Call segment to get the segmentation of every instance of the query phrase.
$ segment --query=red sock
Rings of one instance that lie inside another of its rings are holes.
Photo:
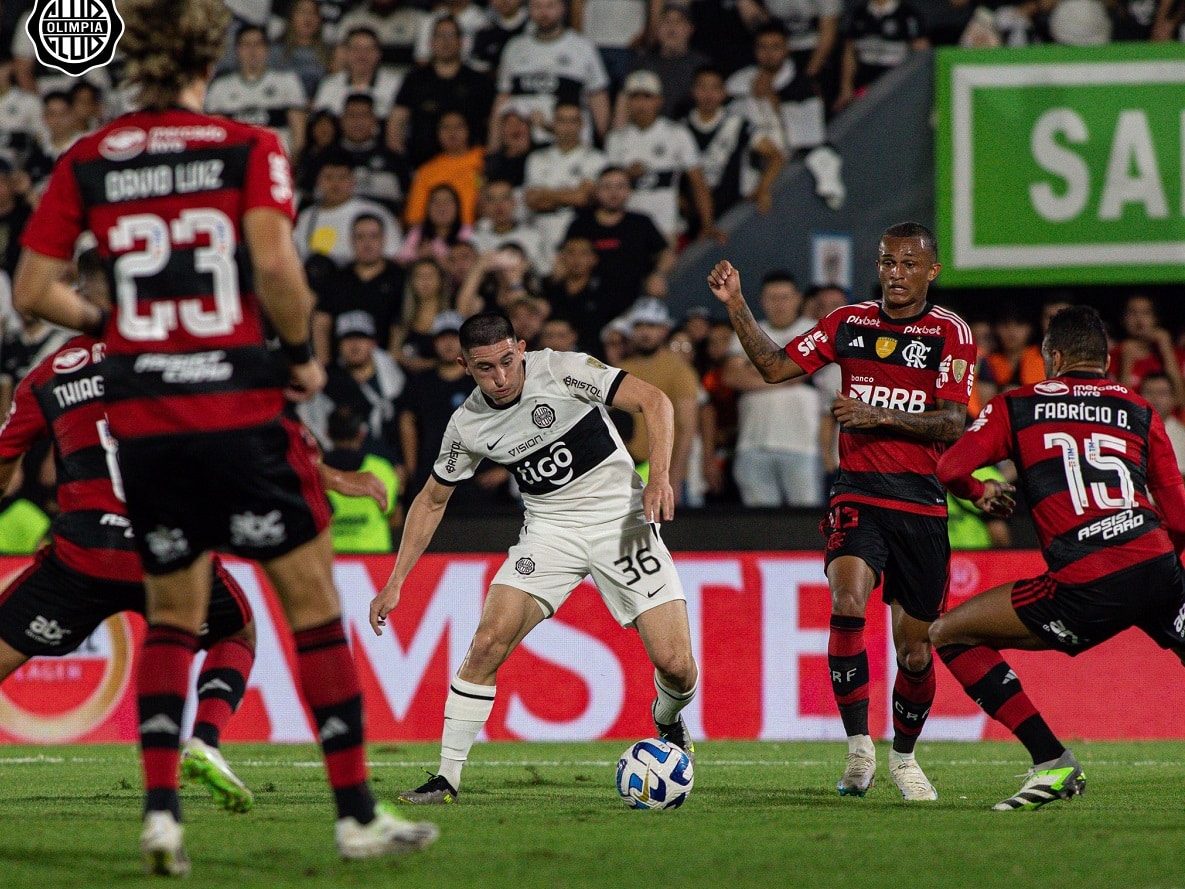
[[[211,746],[219,746],[221,734],[242,700],[255,657],[254,647],[244,639],[236,637],[219,640],[209,649],[197,682],[198,704],[193,735]]]
[[[354,662],[346,641],[343,625],[339,618],[320,626],[294,633],[302,692],[314,716],[330,782],[338,809],[338,817],[352,816],[362,823],[368,823],[374,818],[374,802],[368,785],[363,742],[363,714],[361,693]]]
[[[899,663],[892,696],[894,731],[893,749],[900,753],[912,753],[935,698],[936,684],[933,659],[923,669],[917,672],[908,671]]]
[[[146,795],[146,811],[168,810],[180,818],[179,803],[177,795],[180,733],[191,663],[198,644],[197,636],[190,631],[158,623],[149,627],[137,673],[138,687],[139,730]]]
[[[848,736],[868,734],[869,680],[869,667],[864,637],[865,619],[832,614],[828,644],[828,661],[833,689],[845,731]]]

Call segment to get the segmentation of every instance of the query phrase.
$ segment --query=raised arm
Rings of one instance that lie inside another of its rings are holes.
[[[454,489],[430,476],[421,492],[417,495],[408,511],[399,548],[391,575],[370,606],[370,623],[376,635],[381,635],[387,616],[398,604],[403,583],[428,546],[443,516]]]
[[[713,269],[707,280],[713,293],[727,309],[730,321],[753,365],[767,383],[776,383],[804,375],[805,371],[759,327],[744,298],[741,288],[740,273],[726,260],[721,260]]]
[[[658,522],[674,519],[675,498],[670,476],[675,434],[675,417],[673,403],[660,389],[631,375],[626,375],[614,394],[612,406],[634,413],[641,413],[645,419],[649,450],[649,480],[643,495],[644,513],[647,521]]]

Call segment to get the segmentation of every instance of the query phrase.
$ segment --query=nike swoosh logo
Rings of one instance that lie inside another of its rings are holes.
[[[505,434],[499,437],[498,439],[491,443],[487,445],[488,449],[492,451],[499,443],[505,436]]]
[[[652,598],[661,591],[665,588],[666,584],[664,584],[652,591],[647,593],[647,598]]]

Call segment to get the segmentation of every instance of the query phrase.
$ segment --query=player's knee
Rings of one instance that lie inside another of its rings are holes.
[[[479,628],[475,634],[471,644],[467,660],[473,667],[479,667],[489,670],[494,670],[503,663],[510,653],[510,641],[495,629]]]
[[[677,691],[684,692],[693,688],[698,677],[698,669],[693,656],[690,651],[673,651],[656,659],[655,666],[664,682],[670,687]]]
[[[936,649],[952,642],[949,637],[949,621],[944,617],[939,617],[935,622],[930,625],[928,632],[928,637],[931,645]]]
[[[860,617],[864,616],[866,605],[866,597],[857,588],[845,585],[838,585],[832,588],[832,610],[834,614],[853,617]]]
[[[911,643],[897,647],[897,659],[900,666],[911,672],[918,672],[924,669],[931,660],[931,649],[929,644],[923,643]]]

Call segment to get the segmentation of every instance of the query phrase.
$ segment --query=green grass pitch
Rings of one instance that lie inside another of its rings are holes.
[[[918,758],[941,793],[937,803],[904,804],[887,774],[887,749],[881,746],[877,784],[865,799],[839,798],[834,789],[845,749],[841,743],[704,742],[698,745],[695,789],[684,808],[669,812],[628,811],[617,798],[612,779],[623,741],[580,744],[482,744],[473,751],[458,805],[403,810],[438,822],[443,836],[428,852],[398,859],[345,864],[333,854],[330,800],[314,747],[229,744],[225,753],[258,797],[253,813],[235,817],[216,810],[198,787],[183,790],[188,848],[194,869],[187,886],[232,889],[295,887],[566,889],[573,887],[795,887],[961,889],[971,887],[1164,889],[1185,888],[1185,742],[1077,743],[1073,747],[1088,776],[1087,795],[1033,812],[995,813],[988,807],[1018,789],[1027,761],[1020,744],[922,743]],[[140,782],[136,752],[131,746],[0,747],[0,887],[46,889],[160,885],[141,874],[136,845],[139,830]],[[437,745],[372,745],[369,752],[378,793],[386,799],[423,781],[422,767],[436,766]]]

